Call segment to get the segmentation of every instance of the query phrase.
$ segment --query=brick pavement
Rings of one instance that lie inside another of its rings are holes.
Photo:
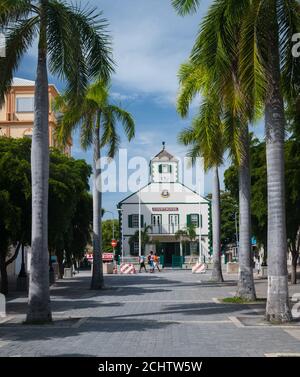
[[[84,271],[71,280],[59,281],[51,288],[54,323],[48,326],[27,326],[22,324],[26,310],[26,297],[10,297],[8,303],[8,321],[0,324],[0,356],[143,356],[262,356],[280,353],[292,354],[300,353],[299,323],[287,328],[268,326],[263,323],[264,304],[247,305],[225,304],[219,303],[215,298],[228,297],[235,293],[236,276],[225,276],[226,280],[225,284],[216,284],[209,282],[209,272],[205,275],[194,275],[189,271],[178,271],[167,270],[153,275],[143,273],[133,276],[119,275],[106,277],[106,289],[99,292],[89,290],[90,275]],[[259,297],[266,297],[266,281],[257,280],[256,285]],[[293,287],[290,294],[297,292],[298,287]]]

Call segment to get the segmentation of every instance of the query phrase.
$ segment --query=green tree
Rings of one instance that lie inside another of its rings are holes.
[[[299,168],[300,148],[299,139],[294,134],[285,144],[285,162],[286,166],[285,175],[285,180],[286,184],[285,191],[288,249],[292,255],[292,275],[291,280],[292,284],[296,284],[296,275],[297,261],[299,257],[299,231],[300,227],[299,200],[300,169]],[[252,208],[252,215],[253,233],[258,241],[259,245],[263,246],[266,252],[267,246],[267,201],[266,152],[265,143],[254,140],[251,147],[251,152]],[[237,171],[235,166],[231,166],[225,173],[225,186],[231,192],[233,196],[237,197]],[[267,256],[265,255],[265,262]]]
[[[205,170],[213,169],[213,177],[212,210],[213,238],[213,265],[212,279],[216,281],[223,281],[221,262],[221,223],[220,200],[220,187],[218,167],[223,164],[224,144],[223,125],[219,116],[219,112],[218,101],[212,96],[205,99],[200,107],[198,115],[194,118],[192,126],[182,131],[179,135],[178,139],[179,143],[190,147],[188,154],[194,162],[197,157],[203,158]],[[185,80],[183,76],[183,87],[178,100],[178,108],[179,112],[182,116],[186,116],[185,109],[181,108],[182,98],[186,98],[186,91]]]
[[[186,246],[188,242],[193,243],[191,242],[195,242],[197,238],[196,227],[195,225],[191,224],[182,229],[178,230],[175,234],[175,236],[176,240],[180,240],[180,243],[185,246]]]
[[[85,161],[75,160],[55,150],[51,150],[50,159],[49,202],[49,251],[57,255],[61,266],[63,255],[69,251],[70,258],[83,252],[89,240],[92,208],[90,195],[88,191],[89,187],[88,179],[92,171]],[[0,210],[1,214],[0,225],[1,239],[0,248],[1,288],[2,292],[7,293],[7,276],[6,267],[15,260],[22,244],[31,245],[30,235],[31,213],[31,192],[30,169],[31,139],[16,139],[0,137]],[[10,246],[17,244],[14,254],[10,252]]]
[[[104,252],[111,252],[113,251],[113,247],[111,246],[111,242],[113,239],[118,240],[120,240],[119,227],[119,221],[117,220],[107,220],[102,222],[102,234],[103,248],[102,248]],[[113,227],[114,229],[114,236],[113,233]]]
[[[106,81],[99,80],[91,84],[84,99],[81,103],[74,106],[68,95],[58,98],[56,106],[63,113],[58,132],[58,137],[62,143],[66,143],[75,128],[80,126],[81,132],[81,145],[85,149],[93,145],[93,248],[93,272],[91,284],[91,289],[103,289],[104,283],[102,257],[102,222],[101,215],[102,211],[101,170],[100,161],[102,148],[106,146],[109,148],[108,154],[110,158],[114,157],[119,144],[119,138],[117,130],[117,122],[121,123],[129,141],[134,137],[135,131],[134,121],[129,113],[123,109],[110,103],[109,100],[109,89]]]
[[[59,265],[60,277],[62,277],[63,273],[62,263],[65,255],[70,264],[75,255],[78,256],[78,250],[82,250],[86,247],[90,231],[90,217],[86,207],[88,203],[90,204],[88,191],[89,187],[88,179],[91,173],[91,168],[84,160],[76,160],[65,155],[54,149],[51,151],[50,158],[49,200],[49,251],[57,256]],[[81,215],[81,205],[83,213]],[[86,215],[86,219],[82,218]],[[74,236],[76,240],[74,243]]]
[[[15,260],[22,244],[30,244],[31,205],[30,204],[31,195],[30,172],[30,140],[13,140],[2,136],[0,139],[0,213],[0,258],[1,280],[1,293],[8,294],[7,266]],[[13,254],[11,251],[11,245],[17,245]]]
[[[151,241],[151,236],[150,238],[149,233],[152,229],[152,226],[150,225],[144,224],[144,228],[141,231],[141,247],[142,255],[145,255],[145,251],[146,245],[153,241]],[[129,244],[131,245],[135,243],[139,243],[139,230],[137,230],[134,235],[132,235],[129,239]]]
[[[49,167],[49,119],[48,66],[52,73],[65,80],[67,84],[67,90],[73,101],[80,104],[90,79],[97,76],[108,78],[112,70],[111,54],[108,36],[105,31],[106,25],[93,10],[86,8],[82,9],[77,5],[69,5],[65,1],[51,0],[32,1],[28,0],[3,0],[0,4],[0,26],[7,32],[6,45],[6,57],[0,59],[0,101],[4,100],[5,94],[11,85],[14,73],[18,67],[21,59],[38,36],[38,56],[37,63],[34,120],[32,146],[32,251],[27,322],[46,322],[51,321],[51,312],[49,294],[48,254],[48,189]]]

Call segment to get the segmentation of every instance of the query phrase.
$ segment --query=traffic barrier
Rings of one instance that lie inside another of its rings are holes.
[[[195,274],[202,273],[206,273],[207,268],[206,264],[202,263],[197,263],[192,269],[192,273]]]
[[[133,264],[125,263],[123,264],[121,264],[120,269],[120,273],[123,274],[136,274],[136,270]]]

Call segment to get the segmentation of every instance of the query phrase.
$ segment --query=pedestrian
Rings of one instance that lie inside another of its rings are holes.
[[[154,273],[154,263],[153,256],[154,258],[153,251],[150,251],[150,254],[148,256],[148,262],[150,270],[150,273]]]
[[[260,274],[261,267],[260,260],[261,259],[257,258],[256,263],[256,267],[258,275]]]
[[[156,267],[160,273],[161,271],[159,267],[159,258],[156,252],[153,257],[153,269],[154,271]]]
[[[145,272],[148,272],[146,268],[145,261],[145,256],[141,255],[143,256],[140,256],[140,261],[139,259],[140,266],[139,273],[143,272],[142,271],[142,268],[144,268]]]

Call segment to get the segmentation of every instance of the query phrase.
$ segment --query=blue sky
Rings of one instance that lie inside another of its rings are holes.
[[[160,151],[162,141],[166,141],[168,151],[182,158],[185,154],[185,148],[177,144],[176,138],[179,131],[189,124],[191,117],[185,120],[181,120],[176,113],[175,103],[178,88],[177,73],[180,64],[188,57],[197,33],[201,19],[207,10],[211,0],[202,0],[199,12],[195,15],[182,18],[177,15],[171,5],[171,0],[90,0],[89,4],[97,6],[109,23],[109,30],[113,40],[114,58],[116,62],[116,72],[112,79],[112,99],[132,113],[136,123],[136,137],[129,145],[126,141],[122,132],[122,148],[128,148],[128,157],[143,156],[149,159]],[[35,80],[35,49],[33,48],[24,58],[16,76]],[[116,212],[116,203],[127,195],[123,193],[105,193],[103,205],[105,209]],[[91,162],[91,151],[83,152],[80,148],[76,134],[74,138],[73,156]],[[55,78],[50,76],[49,81],[56,84],[59,90],[63,90],[64,85]],[[205,191],[210,192],[210,174],[205,178]],[[191,116],[196,109],[196,106],[191,110]]]

